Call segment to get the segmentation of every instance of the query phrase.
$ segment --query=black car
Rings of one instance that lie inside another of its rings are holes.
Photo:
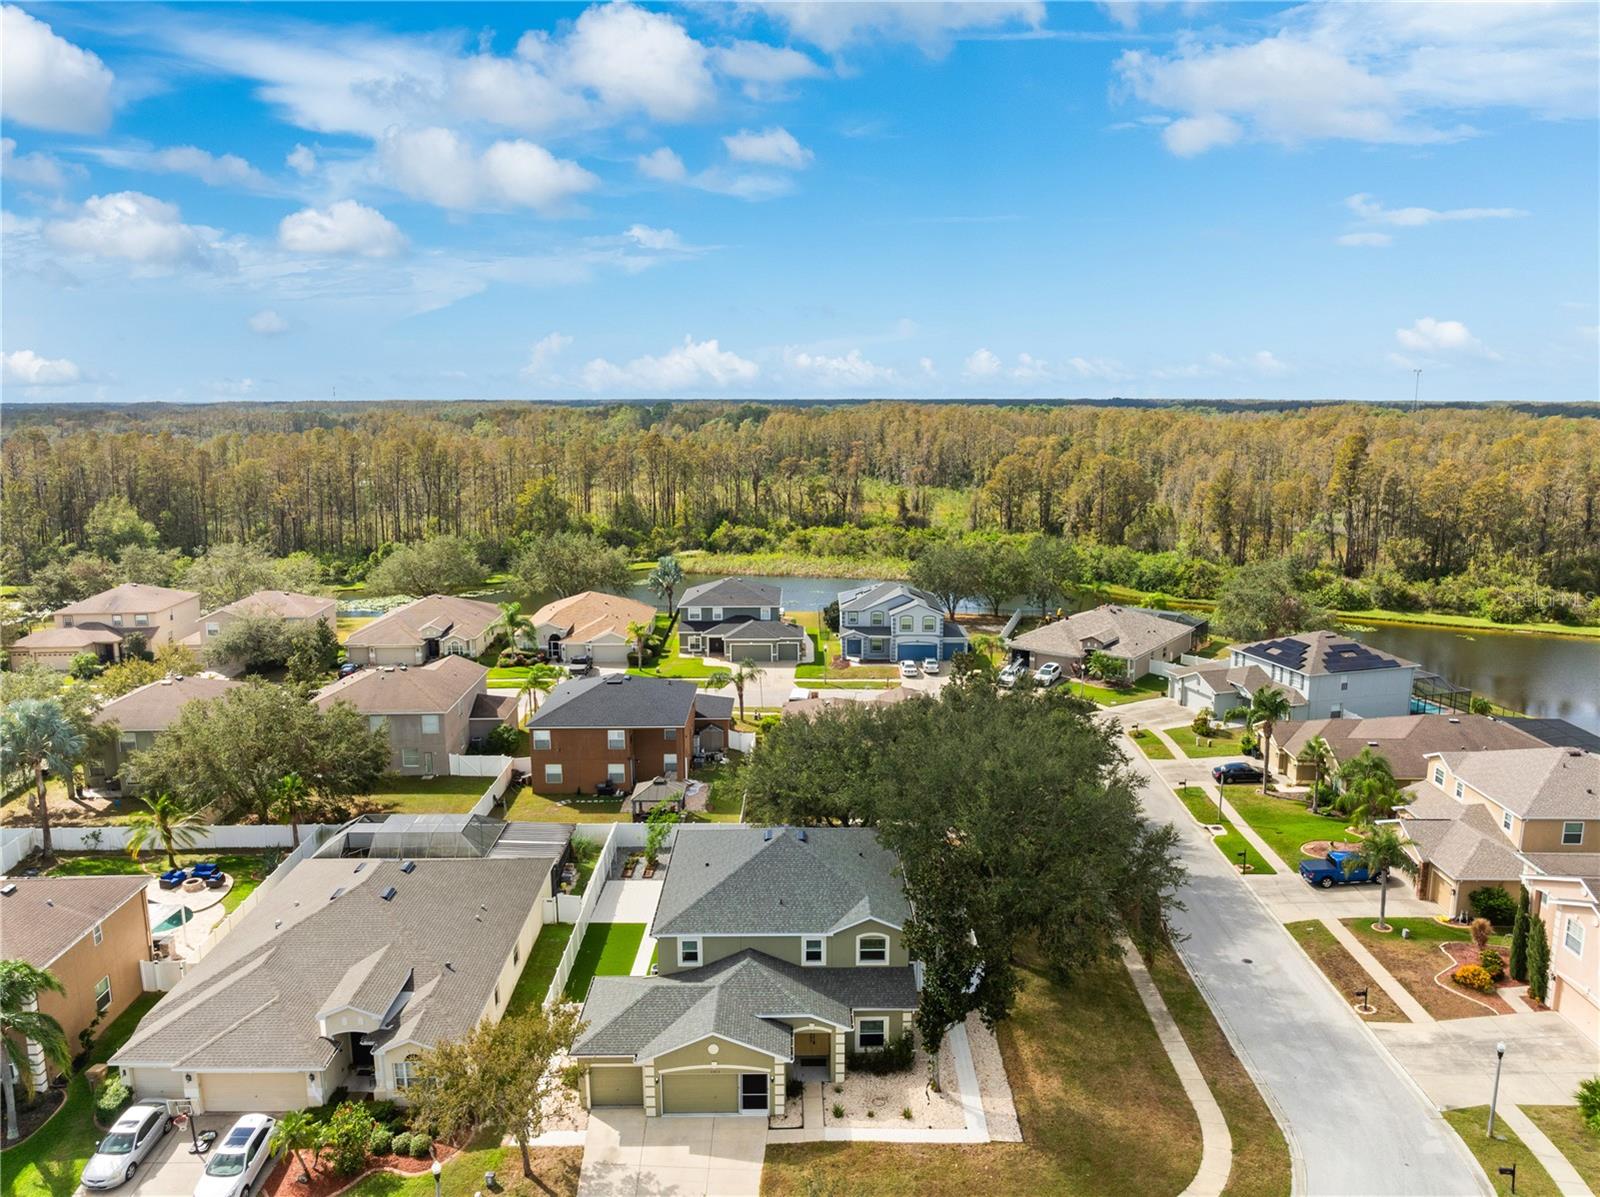
[[[1239,784],[1262,781],[1263,774],[1260,768],[1245,762],[1229,762],[1212,767],[1213,780],[1219,784]]]

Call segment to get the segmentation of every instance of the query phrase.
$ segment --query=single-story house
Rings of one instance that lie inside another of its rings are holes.
[[[1308,784],[1315,779],[1315,767],[1298,759],[1308,743],[1320,736],[1326,741],[1336,764],[1341,765],[1368,748],[1388,761],[1398,782],[1405,783],[1421,780],[1427,773],[1427,756],[1437,753],[1540,747],[1540,741],[1511,723],[1488,716],[1423,714],[1363,719],[1356,718],[1311,720],[1293,724],[1275,743],[1273,773],[1290,784]]]
[[[151,937],[146,892],[149,876],[141,874],[71,877],[21,877],[0,879],[0,956],[50,971],[62,984],[64,993],[40,992],[36,1008],[59,1021],[69,1044],[76,1052],[81,1032],[116,1018],[144,990],[140,962],[151,959]],[[49,1072],[42,1053],[30,1045],[29,1053],[35,1084],[43,1084]]]
[[[116,729],[117,739],[87,760],[88,777],[94,786],[126,787],[121,775],[131,754],[151,747],[159,735],[177,720],[183,708],[192,702],[218,698],[242,683],[212,673],[184,676],[170,676],[137,688],[102,705],[92,718],[93,725]]]
[[[378,617],[349,634],[344,643],[349,661],[369,665],[421,665],[441,656],[478,657],[490,647],[495,635],[493,629],[503,616],[497,604],[455,596],[434,594],[414,601]]]
[[[1045,623],[1006,642],[1012,656],[1034,669],[1053,661],[1067,673],[1081,676],[1088,658],[1097,652],[1122,663],[1126,679],[1133,682],[1151,672],[1151,662],[1176,663],[1183,654],[1193,651],[1205,637],[1204,624],[1152,610],[1108,604]]]
[[[490,694],[487,689],[488,668],[462,656],[445,656],[418,667],[388,666],[359,670],[322,688],[313,699],[323,710],[338,702],[347,702],[367,717],[370,727],[386,729],[391,746],[390,772],[426,776],[449,773],[449,755],[460,755],[483,740],[495,727],[516,721],[516,696]]]
[[[641,1107],[645,1114],[783,1114],[790,1076],[843,1081],[849,1052],[871,1052],[910,1032],[919,994],[915,969],[903,945],[903,930],[910,913],[894,859],[869,828],[679,827],[650,933],[658,942],[659,976],[595,978],[585,998],[574,1059],[588,1066],[582,1089],[585,1105]]]
[[[1338,632],[1316,631],[1231,647],[1226,661],[1168,669],[1168,696],[1192,711],[1206,710],[1218,718],[1226,718],[1239,707],[1248,705],[1252,692],[1264,684],[1278,687],[1290,700],[1292,721],[1409,715],[1416,664],[1362,644]]]
[[[640,624],[653,628],[656,612],[654,606],[637,600],[603,592],[586,591],[547,603],[531,617],[537,644],[554,662],[585,656],[598,665],[625,666],[629,655],[635,648],[635,641],[628,631],[629,625]]]
[[[188,1099],[196,1112],[283,1111],[324,1104],[340,1091],[404,1102],[418,1053],[442,1041],[457,1039],[483,1020],[501,1018],[543,925],[544,899],[553,893],[554,855],[477,859],[312,858],[301,863],[278,885],[259,891],[251,911],[159,1001],[112,1059],[139,1099]]]

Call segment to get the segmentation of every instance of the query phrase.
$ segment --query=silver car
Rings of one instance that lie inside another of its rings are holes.
[[[157,1104],[138,1104],[129,1108],[119,1117],[87,1163],[82,1178],[82,1187],[92,1190],[104,1190],[114,1188],[132,1179],[143,1161],[171,1128],[171,1120],[164,1106]]]

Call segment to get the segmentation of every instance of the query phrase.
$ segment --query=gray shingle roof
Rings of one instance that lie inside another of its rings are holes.
[[[59,608],[56,614],[89,615],[112,613],[135,613],[161,611],[198,596],[197,592],[139,583],[129,582]]]
[[[415,990],[394,1023],[393,1035],[429,1043],[461,1035],[476,1022],[529,914],[548,894],[552,856],[522,859],[421,859],[408,875],[399,860],[312,859],[299,864],[151,1010],[112,1062],[205,1070],[248,1070],[261,1067],[321,1069],[334,1057],[334,1045],[319,1035],[318,1014],[343,1001],[387,1008],[409,974]],[[390,901],[380,896],[391,885],[398,891]]]
[[[739,577],[729,577],[695,585],[684,592],[679,602],[680,609],[685,606],[758,607],[778,606],[781,601],[781,590],[777,585],[758,582]]]
[[[749,1045],[785,1061],[792,1060],[793,1031],[788,1022],[819,1019],[840,1027],[851,1026],[853,1010],[914,1010],[918,999],[912,968],[803,968],[748,949],[700,969],[664,977],[596,977],[580,1014],[587,1027],[573,1050],[576,1056],[627,1056],[648,1060],[714,1034]]]
[[[654,937],[702,934],[823,934],[870,918],[903,927],[910,914],[893,853],[881,846],[874,831],[862,828],[752,828],[684,826],[678,830],[651,933]]]
[[[322,688],[313,699],[319,708],[326,709],[338,701],[347,702],[365,715],[388,715],[411,713],[435,714],[448,710],[465,695],[481,688],[487,679],[487,668],[465,657],[448,655],[421,666],[379,666],[359,670]]]
[[[1417,856],[1457,881],[1502,881],[1518,879],[1522,869],[1522,859],[1501,832],[1493,816],[1479,802],[1461,805],[1458,817],[1441,819],[1404,819],[1400,825],[1401,831],[1415,846]]]
[[[239,681],[215,676],[196,675],[168,678],[139,687],[107,703],[94,715],[92,722],[98,726],[114,725],[126,732],[159,732],[170,726],[189,702],[213,699],[240,685]]]
[[[1083,642],[1091,639],[1103,646],[1101,650],[1119,658],[1134,659],[1179,639],[1187,640],[1193,636],[1193,627],[1136,609],[1113,605],[1104,605],[1041,626],[1011,640],[1010,645],[1033,652],[1067,656],[1082,656],[1093,650],[1086,648]]]
[[[693,681],[644,677],[619,673],[572,679],[557,684],[528,725],[532,728],[650,728],[683,727],[696,701],[697,687]]]
[[[1576,749],[1547,747],[1495,751],[1440,754],[1456,777],[1520,817],[1536,819],[1600,819],[1600,756]]]
[[[708,693],[698,693],[695,699],[695,710],[697,719],[716,720],[731,720],[734,711],[735,697],[731,695],[720,695]]]
[[[17,892],[0,897],[0,957],[21,960],[44,969],[87,934],[97,924],[132,900],[140,900],[150,878],[142,873],[124,875],[69,877],[6,878],[5,885],[15,885]]]
[[[779,620],[736,620],[719,624],[703,634],[720,637],[733,642],[803,640],[807,637],[805,631],[797,625]]]
[[[879,582],[866,584],[840,592],[839,599],[840,606],[873,607],[885,602],[893,608],[914,601],[920,601],[937,611],[943,609],[943,605],[933,594],[901,582]]]
[[[217,609],[210,615],[223,614],[250,615],[269,614],[290,620],[311,618],[325,613],[332,615],[336,605],[331,598],[281,590],[259,590]]]

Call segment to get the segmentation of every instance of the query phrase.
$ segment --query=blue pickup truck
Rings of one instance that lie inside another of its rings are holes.
[[[1308,884],[1326,889],[1338,884],[1360,884],[1380,881],[1382,876],[1370,876],[1365,866],[1358,863],[1358,856],[1355,852],[1334,850],[1330,852],[1326,860],[1307,859],[1300,862],[1299,873]]]

